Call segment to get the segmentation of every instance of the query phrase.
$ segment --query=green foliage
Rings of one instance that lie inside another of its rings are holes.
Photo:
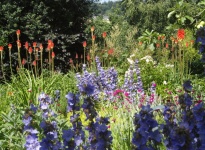
[[[14,150],[16,150],[23,149],[24,145],[23,145],[25,141],[24,135],[22,133],[23,129],[23,125],[22,118],[23,112],[22,108],[21,108],[17,106],[12,105],[9,112],[5,113],[6,112],[1,112],[0,115],[0,147],[3,148]]]
[[[61,98],[59,103],[60,107],[58,108],[61,112],[65,114],[66,110],[67,103],[64,97],[67,93],[68,91],[72,92],[76,92],[77,89],[75,81],[75,75],[73,72],[69,72],[69,73],[65,75],[58,73],[55,74],[51,76],[49,72],[43,72],[41,76],[36,78],[32,73],[27,70],[20,70],[16,76],[13,76],[11,82],[5,84],[2,89],[1,92],[1,98],[0,98],[2,103],[7,104],[11,103],[11,104],[23,107],[28,106],[29,106],[31,102],[35,104],[38,104],[38,96],[41,92],[45,92],[47,94],[54,95],[55,90],[59,90],[61,95]],[[1,106],[4,107],[0,110],[6,112],[7,112],[8,108]],[[5,90],[3,93],[3,89]]]

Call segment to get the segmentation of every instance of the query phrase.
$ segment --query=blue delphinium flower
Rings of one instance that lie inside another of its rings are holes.
[[[28,133],[27,134],[26,138],[26,142],[24,146],[26,149],[27,150],[39,150],[40,148],[40,144],[38,140],[37,134],[38,132],[37,130],[33,128],[32,124],[33,114],[35,114],[37,109],[33,104],[30,107],[30,109],[28,109],[25,111],[25,115],[23,117],[24,128],[24,132]]]
[[[80,108],[80,103],[79,94],[68,93],[66,96],[68,104],[68,112],[72,112],[73,115],[70,118],[70,122],[72,123],[72,127],[71,129],[63,130],[63,140],[64,146],[62,146],[66,149],[73,150],[77,148],[79,149],[84,146],[83,144],[85,140],[85,134],[82,128],[82,124],[80,118],[79,112]],[[90,95],[88,92],[87,94]],[[85,95],[86,93],[86,92],[84,93]],[[68,135],[69,134],[71,135]],[[67,136],[69,137],[66,137]]]
[[[58,139],[58,135],[57,130],[58,130],[56,121],[47,121],[43,120],[40,124],[40,126],[43,130],[44,135],[45,135],[40,143],[41,147],[40,150],[48,150],[46,149],[58,150],[62,148],[62,146],[59,140]]]
[[[192,91],[192,87],[191,82],[192,81],[188,80],[186,81],[185,81],[183,85],[183,90],[184,88],[185,92],[191,92]]]
[[[76,74],[77,82],[78,80],[77,86],[81,95],[82,93],[83,95],[88,94],[91,96],[93,96],[96,101],[98,98],[98,94],[100,93],[99,86],[97,80],[96,74],[94,73],[90,73],[86,70],[86,66],[87,65],[83,64],[83,73],[81,76],[80,73],[78,73]]]
[[[38,99],[40,103],[40,109],[45,110],[47,110],[49,106],[52,102],[51,98],[47,95],[45,93],[41,93],[38,98]]]
[[[69,150],[75,150],[76,146],[76,145],[73,139],[75,133],[74,132],[72,129],[67,129],[69,130],[63,130],[63,136],[62,134],[63,141],[64,149]]]
[[[143,97],[144,93],[143,85],[140,74],[140,68],[138,66],[139,61],[137,60],[136,59],[134,66],[130,66],[128,70],[125,74],[125,78],[124,81],[123,90],[127,92],[130,96],[130,100],[133,102],[136,101],[136,98],[141,99]],[[134,74],[135,71],[136,75],[137,81],[134,80],[135,75]]]
[[[199,28],[196,34],[197,38],[196,39],[196,43],[199,43],[199,54],[203,55],[202,56],[201,60],[204,64],[205,60],[205,27],[201,27],[200,30]]]
[[[96,150],[100,150],[111,149],[112,139],[111,131],[109,131],[107,126],[109,123],[109,119],[105,117],[99,117],[98,119],[97,117],[95,124],[94,124],[96,131],[95,130],[96,143],[95,148],[96,146]]]
[[[199,150],[201,150],[205,149],[205,127],[204,129],[205,125],[205,112],[204,103],[202,102],[194,106],[192,110],[193,112],[194,117],[196,121],[196,123],[195,121],[198,135],[197,141],[198,147]]]
[[[80,109],[79,103],[80,101],[79,96],[81,95],[77,94],[76,95],[72,93],[68,93],[65,97],[66,97],[67,101],[68,106],[67,104],[67,110],[68,112],[75,111],[79,111]]]
[[[26,142],[24,146],[25,146],[26,150],[40,150],[40,144],[38,140],[38,137],[34,134],[29,134],[31,135],[27,135],[26,140]]]
[[[143,149],[156,149],[158,144],[161,142],[162,138],[162,136],[160,132],[159,131],[159,127],[160,127],[156,120],[153,119],[153,112],[149,105],[145,106],[142,106],[142,108],[140,112],[135,114],[134,120],[135,130],[133,134],[132,142],[135,148],[140,150]]]
[[[81,94],[86,94],[92,96],[93,96],[94,99],[97,100],[99,99],[99,95],[100,93],[104,93],[106,98],[110,99],[110,97],[109,97],[114,90],[116,89],[117,85],[117,71],[112,67],[107,70],[104,70],[101,66],[100,61],[98,57],[96,57],[97,73],[90,73],[86,70],[86,66],[87,65],[83,64],[83,73],[81,76],[78,72],[76,75],[77,81],[78,81],[77,86]]]

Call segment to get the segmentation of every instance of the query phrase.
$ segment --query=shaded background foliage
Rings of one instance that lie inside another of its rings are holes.
[[[87,19],[91,17],[93,12],[90,6],[95,0],[55,0],[51,2],[50,1],[38,0],[29,1],[25,0],[4,0],[0,2],[0,41],[0,45],[5,46],[5,61],[9,61],[8,55],[8,51],[6,48],[7,43],[13,43],[12,53],[14,59],[17,51],[16,44],[16,30],[19,29],[22,31],[20,38],[23,47],[24,44],[27,40],[32,46],[32,42],[43,43],[45,49],[48,39],[53,41],[55,44],[54,51],[57,56],[56,63],[65,66],[69,59],[71,57],[75,55],[75,53],[80,53],[83,51],[82,42],[85,38],[83,33]],[[26,51],[21,51],[21,54],[24,55]],[[61,71],[65,71],[69,68],[65,68]]]

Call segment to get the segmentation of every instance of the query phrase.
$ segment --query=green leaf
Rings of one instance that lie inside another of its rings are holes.
[[[172,11],[168,14],[167,18],[169,18],[174,14],[175,14],[176,11],[174,10]]]
[[[185,16],[187,19],[191,21],[192,24],[194,21],[193,17],[189,16]]]

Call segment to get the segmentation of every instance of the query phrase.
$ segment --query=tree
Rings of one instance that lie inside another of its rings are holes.
[[[18,29],[22,30],[20,39],[23,46],[26,41],[30,43],[34,42],[46,44],[48,39],[53,40],[55,44],[55,48],[54,50],[58,56],[56,58],[62,63],[71,56],[68,55],[69,51],[65,51],[70,47],[74,49],[76,47],[72,44],[81,44],[80,42],[84,39],[83,32],[85,28],[85,23],[89,17],[91,17],[93,11],[90,6],[97,0],[56,0],[52,1],[36,0],[31,1],[23,0],[2,0],[0,3],[0,40],[0,45],[6,46],[8,43],[12,43],[15,48],[16,42],[16,30]],[[16,48],[12,49],[16,51]],[[81,45],[82,52],[83,49]],[[66,56],[68,57],[61,57]]]

